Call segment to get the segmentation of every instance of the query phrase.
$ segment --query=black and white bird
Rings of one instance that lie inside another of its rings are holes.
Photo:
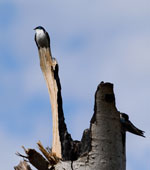
[[[38,48],[38,49],[43,48],[50,48],[50,39],[48,34],[44,28],[41,26],[39,26],[35,28],[34,29],[36,33],[35,34],[35,41]]]
[[[40,65],[42,68],[42,69],[46,66],[44,66],[46,62],[49,66],[50,63],[51,68],[56,71],[58,71],[58,67],[57,60],[53,57],[52,56],[51,50],[50,47],[50,39],[49,35],[46,31],[42,26],[37,26],[39,27],[34,28],[35,32],[35,39],[34,37],[37,46],[38,48],[39,55],[40,59]]]
[[[124,113],[120,113],[120,120],[123,126],[124,130],[134,134],[137,135],[144,137],[145,137],[144,134],[145,132],[139,129],[133,125],[129,119],[129,116],[128,115]]]

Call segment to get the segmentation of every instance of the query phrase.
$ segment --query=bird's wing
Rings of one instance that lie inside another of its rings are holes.
[[[36,35],[35,33],[34,39],[39,50],[39,48],[37,41],[36,36]]]
[[[127,121],[124,123],[126,131],[128,131],[134,134],[145,137],[144,135],[144,131],[141,130],[134,126],[131,122],[132,121],[127,120],[129,121]]]
[[[45,32],[48,40],[48,45],[50,49],[50,38],[48,33],[46,32]]]

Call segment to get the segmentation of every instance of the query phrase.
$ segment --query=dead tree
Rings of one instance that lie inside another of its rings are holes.
[[[125,137],[126,129],[123,125],[120,120],[120,113],[117,109],[115,105],[115,96],[113,90],[113,84],[101,82],[98,86],[95,94],[95,98],[94,113],[91,119],[89,128],[83,131],[83,135],[81,141],[77,141],[72,139],[71,135],[68,133],[63,111],[63,106],[61,92],[61,86],[59,77],[58,72],[59,68],[56,59],[52,58],[50,49],[44,48],[39,49],[40,65],[42,71],[47,85],[51,103],[53,126],[53,136],[52,149],[49,151],[44,148],[40,142],[38,142],[39,149],[43,153],[44,157],[40,153],[33,149],[24,149],[27,156],[24,156],[18,153],[18,155],[23,157],[28,160],[31,164],[39,170],[47,170],[51,169],[60,170],[125,170],[126,168]],[[20,164],[15,167],[16,170],[25,170],[23,169],[16,168],[21,166]],[[140,132],[143,134],[143,131]]]

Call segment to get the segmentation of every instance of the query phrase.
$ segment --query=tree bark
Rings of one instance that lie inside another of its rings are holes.
[[[93,117],[92,117],[90,126],[88,139],[84,142],[86,146],[86,142],[90,145],[90,151],[87,150],[87,154],[85,155],[80,155],[80,156],[77,161],[67,162],[61,162],[55,166],[55,169],[58,170],[64,169],[71,170],[124,170],[126,169],[125,152],[125,144],[123,141],[125,133],[121,133],[121,129],[122,129],[120,121],[120,115],[116,108],[115,103],[115,98],[113,90],[113,84],[109,83],[104,83],[102,82],[98,87],[95,96],[95,101],[94,112]]]
[[[63,150],[64,155],[62,155],[62,159],[60,159],[54,163],[50,162],[47,155],[49,154],[44,152],[40,149],[47,159],[47,162],[44,158],[42,161],[36,161],[42,158],[40,154],[40,156],[36,156],[32,154],[30,155],[31,151],[33,152],[33,150],[30,151],[26,151],[26,153],[30,159],[29,160],[33,166],[37,167],[36,162],[40,162],[44,161],[42,164],[40,163],[41,168],[36,169],[43,170],[47,170],[50,165],[54,170],[94,170],[125,170],[126,168],[125,142],[125,131],[123,131],[120,121],[120,112],[117,111],[115,104],[115,98],[113,90],[113,84],[107,83],[102,82],[98,87],[95,94],[95,98],[94,113],[90,122],[90,127],[84,131],[81,141],[74,141],[69,139],[67,142],[70,143],[69,149],[71,148],[71,151],[65,148],[65,153]],[[67,150],[70,154],[72,151],[72,155],[69,160]],[[38,153],[34,151],[34,153],[38,155]],[[67,153],[67,156],[64,154]],[[34,158],[33,160],[32,155]],[[75,157],[72,156],[75,155]],[[59,116],[58,119],[59,121]],[[49,165],[48,164],[49,161]]]
[[[124,170],[125,168],[125,145],[123,145],[122,140],[123,135],[121,132],[120,114],[117,110],[115,104],[115,98],[113,90],[113,84],[109,83],[104,83],[102,82],[98,87],[95,96],[95,101],[94,114],[92,118],[91,122],[92,152],[91,150],[89,158],[90,156],[89,163],[90,162],[94,161],[95,163],[90,165],[94,167],[92,168],[94,169],[111,170],[118,170],[116,169]]]

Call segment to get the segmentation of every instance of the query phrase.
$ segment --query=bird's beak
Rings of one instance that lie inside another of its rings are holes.
[[[35,30],[36,30],[36,28],[32,29]]]

